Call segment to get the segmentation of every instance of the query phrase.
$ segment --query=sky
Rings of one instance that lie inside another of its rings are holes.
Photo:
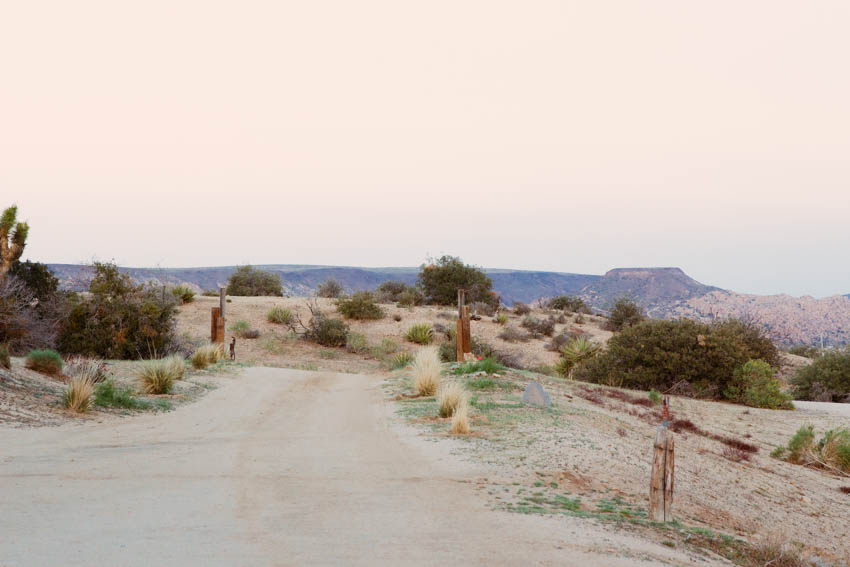
[[[850,3],[843,1],[525,1],[253,1],[41,2],[7,2],[0,12],[0,208],[14,202],[32,226],[25,258],[61,264],[113,259],[121,265],[174,267],[269,263],[415,267],[430,257],[451,253],[479,266],[599,274],[616,267],[679,266],[698,281],[745,293],[827,296],[850,291],[850,79],[846,59],[850,49]]]

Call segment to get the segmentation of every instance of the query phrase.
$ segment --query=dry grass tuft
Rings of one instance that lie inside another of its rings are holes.
[[[457,407],[452,418],[452,426],[451,433],[458,435],[465,435],[470,433],[469,418],[469,403],[464,399]]]
[[[218,362],[222,355],[223,349],[222,345],[216,344],[207,344],[196,349],[191,358],[192,365],[196,369],[202,369],[206,368],[210,365]]]
[[[82,413],[87,412],[91,404],[91,399],[94,392],[95,383],[90,376],[82,375],[77,375],[70,379],[64,395],[64,406],[71,411],[78,413]]]
[[[181,380],[184,378],[186,367],[184,359],[179,355],[175,354],[163,359],[163,363],[168,367],[168,371],[172,373],[175,380]]]
[[[757,544],[751,546],[746,555],[745,560],[745,565],[754,567],[758,566],[785,567],[809,567],[812,565],[800,552],[795,546],[788,542],[788,538],[782,536],[778,534],[773,534]]]
[[[142,391],[147,394],[167,394],[171,392],[175,380],[177,380],[177,373],[172,362],[167,359],[159,359],[157,360],[148,360],[140,362],[136,369],[136,375],[141,387]]]
[[[438,350],[432,347],[420,350],[415,359],[413,365],[414,388],[419,396],[433,396],[437,392],[440,382],[441,365]]]
[[[437,395],[439,406],[439,416],[445,418],[452,417],[460,405],[467,403],[467,394],[462,385],[457,382],[450,382],[440,388]]]
[[[102,359],[82,356],[73,356],[65,364],[64,371],[67,376],[74,378],[87,378],[94,384],[102,382],[107,378],[107,367],[105,363]]]

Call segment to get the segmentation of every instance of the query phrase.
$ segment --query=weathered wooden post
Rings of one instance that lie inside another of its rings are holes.
[[[217,320],[217,325],[216,342],[217,342],[223,345],[225,341],[225,325],[226,317],[225,313],[226,299],[226,287],[220,287],[220,299],[219,316]]]
[[[458,316],[456,332],[456,358],[458,362],[462,362],[466,360],[468,354],[471,354],[471,339],[470,316],[470,311],[469,307],[465,305],[465,289],[458,289]]]
[[[665,396],[663,400],[662,415],[662,424],[658,426],[654,442],[653,458],[650,489],[650,501],[649,520],[657,522],[673,522],[672,510],[674,493],[674,477],[675,463],[674,440],[673,435],[668,428],[668,422],[670,417],[669,408],[669,396]]]
[[[218,335],[218,325],[220,317],[220,307],[213,307],[211,310],[210,342],[215,343],[219,342]]]

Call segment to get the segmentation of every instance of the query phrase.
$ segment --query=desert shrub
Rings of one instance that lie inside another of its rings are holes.
[[[597,356],[602,346],[583,337],[579,337],[571,340],[560,348],[560,352],[561,356],[555,368],[559,375],[571,378],[574,370],[582,364],[592,359]]]
[[[574,338],[565,332],[562,332],[557,335],[553,336],[552,340],[546,345],[547,349],[552,351],[559,352],[562,346],[568,343]]]
[[[348,332],[346,339],[346,350],[352,353],[363,354],[369,350],[369,344],[364,334],[355,332]]]
[[[414,359],[413,355],[406,351],[400,351],[393,356],[392,361],[392,368],[395,369],[404,368],[413,363]]]
[[[279,306],[276,306],[267,312],[267,319],[270,323],[288,325],[293,321],[293,314],[291,310],[287,308]]]
[[[634,389],[668,391],[673,389],[678,393],[695,397],[720,398],[733,380],[735,369],[744,365],[748,360],[761,358],[769,363],[779,357],[774,345],[757,334],[753,335],[738,322],[709,325],[686,319],[672,321],[650,320],[626,327],[608,341],[607,349],[600,355],[588,361],[575,370],[575,377],[581,380]]]
[[[522,302],[516,301],[513,306],[514,313],[521,316],[529,314],[531,312],[531,308],[526,304]]]
[[[821,354],[821,350],[815,346],[807,345],[796,345],[788,349],[788,352],[791,354],[808,358],[813,359]]]
[[[804,400],[809,400],[835,402],[850,401],[850,350],[843,351],[829,351],[814,359],[812,363],[799,369],[791,380],[795,390],[796,398]]]
[[[141,389],[144,393],[158,395],[170,393],[173,387],[175,381],[182,377],[183,367],[178,372],[172,360],[164,359],[153,359],[142,361],[136,365],[135,374]]]
[[[383,303],[394,303],[398,302],[400,294],[404,292],[408,287],[408,285],[400,281],[386,281],[379,285],[375,292],[377,298]]]
[[[499,313],[495,316],[494,321],[498,324],[503,326],[507,323],[509,319],[507,314],[503,313]]]
[[[456,348],[456,343],[454,339],[450,340],[450,341],[441,343],[438,348],[438,352],[440,360],[444,362],[455,362],[457,357]]]
[[[406,289],[400,294],[399,293],[397,302],[399,306],[406,307],[411,307],[421,305],[424,301],[424,295],[417,289],[411,286]]]
[[[663,399],[662,395],[656,390],[652,389],[648,394],[648,398],[653,405],[659,405],[662,403]]]
[[[434,337],[434,329],[432,325],[428,323],[419,323],[410,327],[405,334],[405,338],[410,341],[419,344],[430,344]]]
[[[491,317],[495,315],[497,306],[492,303],[488,303],[479,301],[472,304],[472,311],[476,314],[483,316]]]
[[[195,369],[204,369],[213,364],[217,363],[223,354],[222,349],[222,345],[218,344],[206,344],[196,349],[190,358],[192,365]]]
[[[241,320],[237,320],[230,326],[230,330],[237,334],[240,338],[247,339],[256,339],[261,335],[260,331],[252,329],[247,321]]]
[[[28,260],[24,262],[17,261],[13,263],[8,275],[14,277],[23,283],[25,286],[40,303],[42,303],[52,298],[58,293],[59,281],[46,265],[38,262],[32,262]]]
[[[590,314],[590,308],[584,300],[578,297],[564,295],[550,299],[546,304],[548,308],[563,311],[582,313]]]
[[[380,347],[383,354],[391,354],[397,352],[399,348],[399,343],[393,339],[386,337],[382,339]]]
[[[782,392],[779,380],[775,378],[773,367],[761,360],[750,360],[741,367],[735,369],[732,382],[731,380],[723,394],[726,398],[753,407],[772,409],[793,409],[792,399],[790,395]]]
[[[437,394],[437,398],[439,409],[439,416],[443,418],[451,417],[460,404],[466,402],[467,394],[462,385],[456,382],[450,382],[440,387]]]
[[[418,277],[418,282],[427,302],[442,305],[452,305],[456,303],[459,289],[466,289],[466,299],[468,303],[483,302],[498,305],[498,298],[491,293],[492,281],[480,268],[464,264],[460,258],[445,255],[438,259],[432,260],[427,264],[421,267]]]
[[[771,454],[775,457],[783,458],[792,463],[830,470],[834,472],[850,473],[850,430],[843,428],[827,430],[819,440],[815,441],[814,429],[812,425],[801,426],[785,448],[779,448]]]
[[[132,388],[117,386],[113,380],[108,380],[95,386],[94,395],[94,404],[98,406],[128,409],[143,409],[147,408],[151,405],[144,401],[137,399],[133,392]]]
[[[11,369],[11,364],[10,355],[8,347],[4,344],[0,344],[0,367],[7,369]]]
[[[420,396],[433,396],[439,387],[440,381],[441,363],[436,349],[431,347],[420,350],[416,356],[412,366],[413,370],[413,382],[416,393]]]
[[[211,290],[205,290],[202,292],[202,296],[207,297],[220,297],[220,293],[219,291]]]
[[[499,338],[508,342],[526,342],[531,338],[529,334],[509,324],[498,336]]]
[[[451,373],[457,375],[472,374],[478,372],[483,372],[489,374],[495,374],[504,371],[505,367],[494,359],[489,357],[476,361],[463,363],[452,369]]]
[[[521,323],[521,326],[529,331],[534,337],[545,336],[552,336],[555,329],[555,323],[553,319],[539,319],[528,314]]]
[[[280,275],[254,268],[251,266],[238,266],[236,272],[229,277],[227,288],[227,294],[234,296],[283,296],[281,291],[282,285]]]
[[[465,435],[470,433],[469,416],[469,404],[465,400],[456,407],[452,417],[452,426],[451,430],[452,434]]]
[[[64,364],[62,357],[55,351],[48,349],[37,349],[30,351],[26,358],[25,366],[30,369],[41,373],[55,376],[61,374]]]
[[[107,365],[103,360],[91,357],[77,356],[73,356],[66,361],[64,365],[64,372],[67,376],[74,377],[85,377],[95,384],[102,382],[107,379],[108,375]]]
[[[53,347],[61,320],[66,316],[66,295],[55,294],[42,299],[28,287],[26,282],[9,273],[5,278],[0,278],[0,342],[6,346],[11,354],[27,352],[29,349]]]
[[[643,309],[633,300],[624,297],[617,300],[612,307],[607,321],[604,328],[611,331],[618,332],[625,328],[639,323],[646,319]]]
[[[316,290],[317,297],[328,298],[339,298],[343,293],[343,287],[335,278],[329,278],[318,286]]]
[[[355,293],[350,296],[344,296],[339,298],[336,303],[338,312],[349,319],[364,320],[371,320],[380,319],[386,316],[382,308],[378,305],[372,292],[366,291],[361,291]]]
[[[304,337],[320,345],[330,347],[337,347],[345,345],[349,329],[348,325],[342,320],[320,316],[318,318],[314,318],[309,333]]]
[[[574,322],[575,322],[576,325],[581,325],[585,323],[586,322],[585,318],[582,314],[578,314],[575,318]]]
[[[176,298],[179,303],[184,304],[193,302],[195,297],[195,293],[192,289],[187,286],[183,285],[179,285],[172,288],[171,293]]]
[[[69,381],[63,397],[64,407],[74,412],[80,413],[84,413],[88,411],[90,407],[92,395],[94,391],[95,383],[87,376],[73,376]]]
[[[402,321],[403,318],[402,317],[399,313],[395,313],[392,317],[394,321],[398,322]]]
[[[77,296],[72,299],[70,312],[62,325],[57,343],[58,350],[67,354],[93,355],[106,359],[133,359],[143,355],[170,352],[173,346],[176,309],[176,302],[173,297],[151,287],[134,285],[127,274],[122,274],[114,264],[94,263],[95,273],[89,287],[90,297]]]

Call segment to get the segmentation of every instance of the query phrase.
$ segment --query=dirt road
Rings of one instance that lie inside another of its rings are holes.
[[[530,516],[493,511],[473,485],[479,471],[449,455],[445,444],[427,442],[392,418],[380,388],[380,378],[255,367],[230,380],[198,402],[168,413],[86,424],[23,430],[0,429],[0,566],[71,565],[416,565],[450,563],[456,565],[708,565],[676,550],[629,536],[585,519]]]

